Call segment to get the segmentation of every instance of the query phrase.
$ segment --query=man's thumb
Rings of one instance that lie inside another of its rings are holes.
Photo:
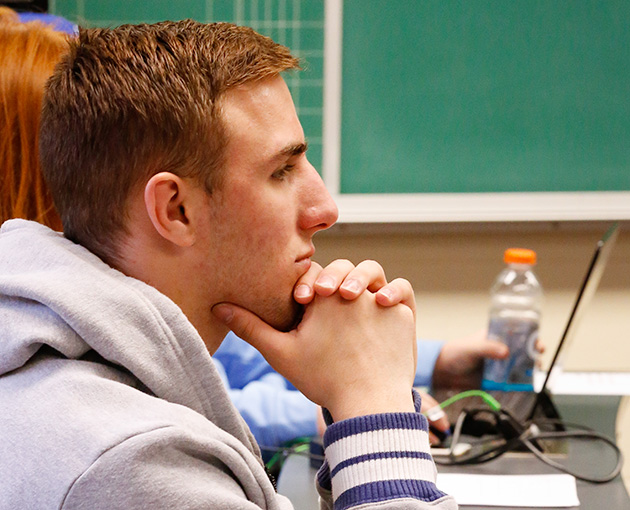
[[[253,313],[236,305],[229,303],[220,303],[212,307],[212,312],[214,316],[233,331],[236,335],[252,345],[273,365],[272,358],[282,342],[283,338],[283,334],[266,323]]]

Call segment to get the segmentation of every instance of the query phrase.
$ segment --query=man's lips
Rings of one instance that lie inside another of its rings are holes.
[[[310,249],[297,258],[295,262],[298,267],[300,272],[300,276],[304,275],[310,268],[312,263],[311,258],[314,255],[315,251],[314,247],[311,245]]]
[[[296,262],[299,263],[305,260],[306,259],[310,259],[314,255],[315,251],[314,247],[310,247],[312,248],[308,250],[309,251],[296,258]]]
[[[312,261],[311,261],[310,257],[303,257],[303,258],[296,260],[296,264],[300,269],[302,275],[304,274],[310,269]]]

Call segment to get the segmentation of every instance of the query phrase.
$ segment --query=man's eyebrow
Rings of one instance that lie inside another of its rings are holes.
[[[296,156],[300,155],[304,153],[308,150],[308,146],[307,142],[299,142],[301,143],[292,144],[288,145],[278,152],[275,159],[277,159]]]

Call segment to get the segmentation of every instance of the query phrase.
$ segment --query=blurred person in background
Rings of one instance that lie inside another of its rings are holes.
[[[31,21],[23,23],[19,15],[7,7],[0,6],[0,223],[10,218],[21,218],[35,220],[61,231],[61,222],[54,208],[50,194],[41,173],[38,148],[41,107],[45,84],[67,47],[68,34],[58,30],[46,22],[49,18],[38,21],[36,15],[25,16]]]

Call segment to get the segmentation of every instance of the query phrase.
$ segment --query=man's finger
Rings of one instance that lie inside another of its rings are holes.
[[[358,264],[352,271],[348,273],[339,289],[340,294],[346,299],[350,300],[355,299],[367,289],[372,292],[375,292],[387,284],[387,282],[384,271],[381,265],[372,260],[365,260]]]
[[[287,341],[287,334],[278,331],[251,312],[236,305],[228,303],[219,303],[212,308],[213,314],[227,326],[239,337],[254,346],[277,371],[282,372],[287,356],[290,356],[290,346]]]
[[[397,278],[381,288],[376,293],[376,300],[379,305],[384,306],[392,306],[400,303],[406,305],[414,312],[414,316],[416,315],[415,296],[411,284],[406,280],[402,278]]]
[[[339,259],[332,262],[321,271],[316,280],[313,286],[316,293],[322,296],[329,296],[335,293],[346,277],[355,267],[353,263],[345,259]]]
[[[317,278],[322,271],[322,266],[315,262],[312,262],[308,271],[298,279],[293,291],[294,299],[300,304],[305,305],[311,302],[315,294],[314,291],[314,285]]]

